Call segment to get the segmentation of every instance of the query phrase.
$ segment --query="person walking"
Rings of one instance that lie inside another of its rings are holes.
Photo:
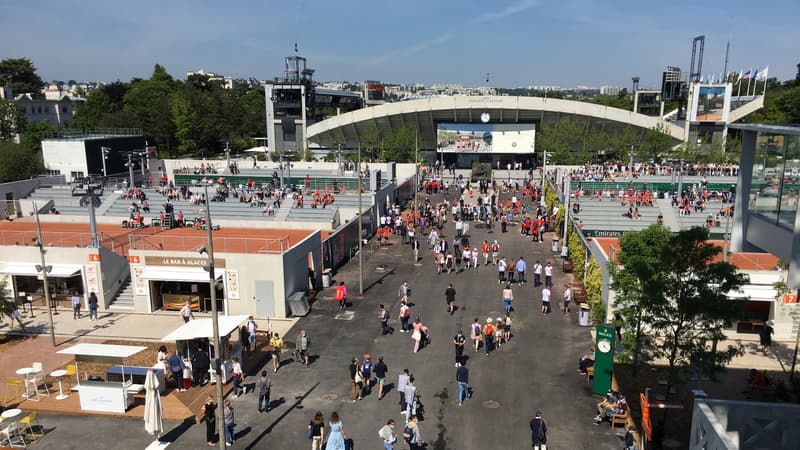
[[[497,262],[496,267],[497,265],[498,275],[498,279],[497,283],[499,284],[506,281],[505,275],[506,271],[506,263],[505,259],[502,256]]]
[[[384,450],[393,450],[395,444],[397,440],[397,436],[394,432],[395,426],[395,422],[393,419],[389,419],[386,423],[378,432],[378,436],[383,442]]]
[[[409,419],[404,430],[404,439],[409,445],[410,450],[418,450],[423,448],[424,441],[422,439],[421,434],[419,430],[418,423],[416,415],[412,415]]]
[[[359,374],[362,380],[363,384],[362,395],[359,396],[359,399],[365,395],[371,394],[372,381],[371,378],[373,368],[373,364],[371,360],[371,356],[369,354],[365,354],[361,363],[359,367]]]
[[[522,256],[520,256],[517,261],[516,266],[517,275],[518,281],[520,285],[524,285],[526,281],[525,278],[526,264]]]
[[[401,304],[399,316],[399,319],[401,323],[401,333],[405,333],[409,332],[409,321],[411,314],[410,308],[405,300],[401,300]]]
[[[206,425],[206,439],[209,446],[216,446],[216,410],[217,406],[212,395],[209,395],[201,409],[201,412]]]
[[[194,319],[194,318],[191,306],[191,301],[187,300],[184,305],[179,312],[185,324],[189,322],[189,320]]]
[[[330,433],[325,447],[326,450],[346,450],[345,440],[346,438],[346,434],[341,420],[337,412],[334,411],[329,418]]]
[[[283,340],[278,332],[275,332],[269,343],[272,350],[272,364],[275,374],[279,368],[281,363],[280,359],[282,350],[284,344]]]
[[[553,267],[550,261],[548,261],[546,266],[544,268],[545,279],[545,283],[546,287],[551,288],[553,287],[552,280]]]
[[[375,366],[374,369],[376,377],[376,383],[378,387],[378,400],[381,400],[383,398],[386,376],[389,367],[385,364],[383,356],[379,356],[378,362]]]
[[[73,310],[73,319],[81,319],[81,314],[80,310],[81,308],[81,299],[77,291],[74,291],[71,298],[71,302]]]
[[[416,392],[415,379],[413,375],[408,378],[408,383],[404,387],[404,394],[406,409],[404,413],[406,416],[406,420],[409,421],[412,416],[416,414]]]
[[[510,313],[511,309],[511,305],[513,300],[513,292],[509,283],[503,290],[501,294],[503,301],[504,306],[504,310],[506,314]]]
[[[403,281],[401,285],[398,290],[398,296],[401,302],[405,301],[406,302],[408,301],[408,297],[410,293],[410,289],[408,285],[407,281]]]
[[[495,327],[493,324],[493,320],[491,317],[486,319],[486,323],[483,328],[483,334],[485,350],[485,354],[488,358],[490,356],[493,349]]]
[[[538,287],[541,286],[541,277],[543,270],[543,268],[539,261],[537,260],[533,268],[534,278],[534,287]]]
[[[456,291],[451,283],[445,291],[445,294],[447,306],[447,312],[453,315],[454,311],[454,304],[456,293]]]
[[[88,299],[89,313],[89,321],[93,321],[97,319],[97,314],[99,302],[95,292],[91,292]]]
[[[390,329],[388,324],[389,318],[389,313],[386,309],[384,304],[379,305],[378,319],[379,319],[382,332],[382,336],[390,333]]]
[[[185,366],[183,359],[179,354],[177,348],[168,361],[168,364],[174,380],[176,384],[176,388],[180,392],[184,392],[183,383],[183,373]]]
[[[233,398],[236,398],[246,393],[246,388],[241,388],[241,382],[244,381],[245,376],[241,365],[238,357],[234,356],[232,359],[232,372],[233,380],[233,391],[234,393]]]
[[[342,280],[336,288],[335,294],[335,298],[339,305],[339,309],[343,310],[346,309],[347,297],[347,290],[343,281]]]
[[[309,352],[311,343],[310,338],[304,328],[298,335],[296,339],[296,350],[299,356],[307,367],[309,366],[309,360],[310,356]]]
[[[547,427],[545,421],[543,420],[541,411],[536,411],[534,418],[530,422],[532,446],[534,450],[546,450],[547,434]]]
[[[325,429],[324,422],[324,417],[321,411],[317,411],[308,426],[308,432],[309,440],[311,440],[311,450],[322,450],[322,444],[324,440]]]
[[[469,390],[469,372],[465,364],[465,361],[462,361],[458,366],[456,373],[456,379],[458,387],[458,402],[459,406],[462,406],[464,401],[468,398]]]
[[[455,367],[459,367],[462,363],[464,348],[466,340],[465,336],[463,334],[463,330],[459,329],[457,335],[453,338],[453,342],[455,350]]]
[[[571,290],[569,284],[565,283],[564,285],[563,300],[563,314],[566,315],[570,312],[570,304],[572,297]]]
[[[359,373],[359,368],[358,361],[357,357],[353,357],[349,366],[350,377],[351,379],[351,400],[355,403],[361,396],[361,389],[359,385],[361,383],[361,379]]]
[[[550,288],[546,286],[542,289],[541,296],[542,307],[541,310],[542,314],[550,314],[550,302],[551,292]]]
[[[224,404],[223,414],[224,422],[225,439],[226,445],[231,446],[235,441],[234,429],[235,423],[234,409],[231,404],[231,400],[226,400]]]
[[[210,367],[210,360],[206,351],[198,344],[194,352],[191,357],[191,361],[193,381],[193,386],[199,386],[204,383],[209,372],[208,371]]]
[[[401,413],[403,413],[406,411],[405,392],[405,388],[408,384],[408,381],[410,377],[409,373],[409,369],[406,368],[399,374],[398,379],[397,390],[399,394],[400,398],[399,402]]]
[[[414,354],[418,352],[423,344],[423,340],[427,337],[428,330],[426,326],[422,324],[419,317],[417,317],[413,326],[412,339],[415,341],[413,349]]]
[[[474,353],[478,351],[482,337],[482,328],[479,319],[475,318],[473,323],[471,327],[470,336],[473,342]]]
[[[258,404],[257,409],[259,413],[268,412],[270,408],[271,382],[266,374],[269,373],[265,370],[262,370],[260,377],[257,384],[258,386]]]
[[[250,352],[254,352],[256,347],[257,331],[258,327],[252,315],[250,315],[246,324],[246,329],[248,333],[248,337],[249,349]]]

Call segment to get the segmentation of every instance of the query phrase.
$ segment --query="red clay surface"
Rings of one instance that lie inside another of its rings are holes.
[[[769,253],[733,253],[727,260],[740,270],[774,270],[780,259]],[[617,238],[603,237],[594,238],[601,247],[609,259],[616,259],[615,255],[621,249]],[[715,240],[709,241],[719,247],[723,247],[723,241]],[[721,261],[722,255],[720,254],[715,261]]]
[[[140,229],[124,229],[119,226],[98,224],[97,229],[104,246],[126,256],[131,245],[135,250],[194,251],[206,243],[206,231],[186,228],[178,228],[167,230],[151,227]],[[223,227],[212,232],[215,252],[242,253],[278,253],[287,250],[312,234],[313,230],[257,229]],[[90,243],[90,231],[89,224],[69,224],[41,223],[42,233],[46,246],[64,247],[84,247]],[[0,222],[0,245],[32,245],[32,237],[36,235],[36,226],[33,219],[26,218],[8,222]],[[328,235],[329,231],[322,231],[322,240]]]

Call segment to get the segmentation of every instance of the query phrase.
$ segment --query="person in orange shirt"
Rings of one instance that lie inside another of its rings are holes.
[[[484,240],[481,247],[481,251],[484,259],[484,265],[488,265],[489,251],[489,245],[488,241]]]

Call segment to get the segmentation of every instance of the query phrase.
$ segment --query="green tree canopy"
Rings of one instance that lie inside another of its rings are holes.
[[[16,101],[0,99],[0,140],[7,141],[13,139],[17,133],[19,133],[24,126],[25,122],[25,118],[23,113]]]
[[[0,182],[9,182],[29,178],[43,172],[43,166],[40,153],[30,148],[26,145],[5,141],[0,141]]]
[[[41,91],[45,85],[44,81],[40,78],[32,61],[27,58],[11,58],[0,61],[0,87],[5,86],[9,86],[12,88],[14,95],[29,93],[40,98],[42,95]]]

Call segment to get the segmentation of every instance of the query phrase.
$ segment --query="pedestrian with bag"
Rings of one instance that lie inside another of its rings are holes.
[[[284,344],[283,341],[278,332],[275,332],[273,336],[270,340],[270,344],[272,351],[272,363],[275,374],[280,366],[280,361],[282,348]]]
[[[456,374],[456,379],[458,387],[458,402],[459,406],[462,406],[464,401],[469,397],[469,371],[465,365],[465,361],[462,360],[462,362],[458,364],[458,368]]]
[[[541,411],[536,411],[535,416],[530,422],[532,446],[534,450],[546,450],[547,434],[547,427],[542,417]]]
[[[311,442],[311,450],[322,450],[322,444],[324,441],[324,430],[325,432],[324,417],[321,411],[317,411],[308,426],[308,438]]]
[[[335,298],[339,305],[339,309],[344,310],[346,309],[347,297],[347,290],[343,281],[336,287],[335,294]]]
[[[380,356],[377,363],[374,368],[376,376],[376,383],[378,387],[378,400],[382,400],[384,392],[385,382],[386,375],[388,371],[388,366],[385,364],[383,356]]]
[[[237,398],[237,397],[246,393],[246,388],[241,387],[241,384],[245,377],[243,370],[238,357],[234,356],[232,359],[232,370],[231,374],[233,379],[233,391],[234,393],[233,398]]]
[[[456,291],[451,283],[445,291],[446,302],[447,306],[447,312],[453,315],[454,311],[454,304],[456,293]]]
[[[98,304],[99,305],[98,299],[95,293],[91,292],[88,299],[89,313],[89,321],[93,321],[97,319]]]
[[[466,340],[465,336],[463,334],[463,330],[459,329],[457,335],[453,338],[453,342],[455,350],[455,367],[459,367],[462,363],[463,355],[464,348]]]
[[[384,450],[394,450],[394,444],[397,440],[397,436],[394,432],[395,425],[395,421],[393,419],[389,419],[386,424],[378,432],[378,436],[383,442]]]
[[[390,334],[391,332],[388,324],[389,318],[389,313],[386,309],[384,304],[379,305],[378,319],[379,319],[382,332],[382,335]]]
[[[470,336],[473,342],[473,346],[474,352],[478,352],[482,336],[482,329],[478,318],[475,318],[473,323],[471,327]]]
[[[397,390],[399,394],[400,398],[399,402],[400,408],[401,413],[405,413],[406,409],[405,392],[405,388],[408,384],[408,380],[410,379],[409,369],[406,368],[399,374],[398,379]]]
[[[405,300],[401,300],[401,304],[399,317],[401,324],[401,333],[407,333],[410,329],[409,325],[409,321],[411,314],[410,308]]]
[[[231,446],[235,441],[234,429],[235,423],[234,409],[231,404],[231,400],[226,400],[224,404],[223,414],[224,422],[225,437],[226,445]]]

